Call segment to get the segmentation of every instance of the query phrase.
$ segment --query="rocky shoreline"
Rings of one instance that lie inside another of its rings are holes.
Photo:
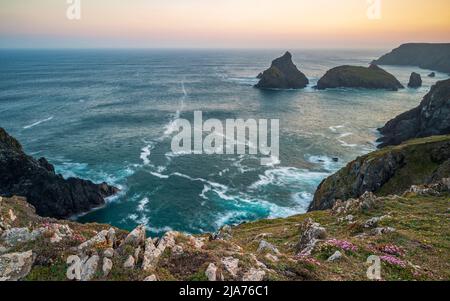
[[[76,178],[72,178],[64,179],[62,176],[55,173],[54,166],[48,162],[44,157],[37,160],[25,154],[19,142],[11,136],[2,128],[0,128],[0,195],[5,196],[9,196],[18,195],[26,197],[29,202],[35,207],[39,215],[58,218],[67,218],[74,215],[85,212],[105,204],[105,198],[109,197],[119,192],[120,190],[106,183],[96,184],[90,181]]]
[[[388,122],[379,130],[383,136],[376,141],[380,143],[379,147],[393,145],[397,145],[409,139],[424,137],[435,135],[445,135],[450,134],[450,79],[448,80],[440,81],[435,84],[423,99],[419,106],[411,110],[401,114]]]

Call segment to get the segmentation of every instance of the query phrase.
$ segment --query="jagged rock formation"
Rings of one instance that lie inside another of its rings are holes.
[[[379,129],[380,133],[384,136],[377,140],[382,143],[378,147],[383,147],[389,145],[397,145],[404,141],[414,138],[425,137],[433,135],[443,135],[450,134],[450,80],[440,81],[433,86],[428,94],[424,98],[418,107],[404,113],[387,122],[385,126]]]
[[[448,167],[450,160],[450,136],[437,136],[408,141],[399,146],[386,148],[360,157],[350,163],[335,174],[324,180],[319,186],[308,211],[331,209],[337,200],[346,200],[360,197],[366,192],[373,192],[382,195],[398,193],[413,185],[431,182],[437,175],[449,178]]]
[[[408,82],[408,87],[413,88],[417,88],[422,86],[422,79],[420,74],[413,72],[412,72],[410,76],[409,83]]]
[[[0,195],[5,196],[19,195],[27,197],[28,201],[36,207],[38,214],[51,217],[64,218],[79,213],[86,212],[93,208],[104,204],[104,199],[118,192],[117,188],[110,186],[105,183],[99,184],[95,184],[90,181],[74,178],[65,179],[60,175],[56,174],[53,166],[44,157],[37,160],[25,154],[19,142],[8,134],[3,128],[0,128]]]
[[[404,44],[378,59],[373,62],[374,64],[383,65],[417,66],[421,68],[434,70],[447,73],[450,73],[450,43],[435,44],[421,43],[411,43],[407,44]]]
[[[317,89],[321,90],[331,88],[341,88],[339,87],[354,88],[379,89],[384,89],[396,91],[399,89],[404,88],[402,84],[392,75],[376,65],[372,64],[368,68],[359,66],[350,66],[348,65],[336,67],[326,72],[326,73],[318,82]]]
[[[291,53],[287,52],[281,57],[276,59],[272,62],[271,67],[257,76],[260,80],[258,84],[254,87],[264,89],[299,89],[304,88],[308,85],[309,81],[303,73],[297,69],[296,65],[292,61],[292,57]]]

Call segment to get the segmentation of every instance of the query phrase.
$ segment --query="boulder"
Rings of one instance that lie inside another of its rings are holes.
[[[229,273],[234,277],[236,277],[239,270],[239,259],[232,257],[224,257],[226,258],[222,258],[221,262],[222,264]]]
[[[84,262],[82,266],[81,275],[81,281],[90,281],[94,277],[96,272],[97,272],[99,261],[100,259],[98,255],[93,255]]]
[[[109,248],[105,250],[103,254],[106,258],[113,258],[114,256],[114,250],[113,248]]]
[[[103,274],[106,278],[107,277],[112,269],[113,265],[113,264],[112,260],[106,257],[104,258],[103,259],[103,264],[102,268]]]
[[[265,270],[252,268],[250,270],[243,275],[242,281],[262,281],[264,278],[266,274]]]
[[[11,228],[3,232],[0,238],[6,245],[12,247],[22,243],[26,243],[27,242],[36,240],[38,237],[42,235],[45,230],[46,229],[37,229],[32,231],[27,228]]]
[[[135,259],[134,257],[130,255],[124,263],[123,267],[127,269],[134,269],[135,265]]]
[[[264,240],[261,240],[259,246],[257,250],[258,253],[269,252],[278,255],[280,254],[279,250],[273,245]]]
[[[144,281],[152,282],[153,281],[158,281],[156,275],[152,274],[154,275],[151,275],[145,278]]]
[[[299,255],[304,256],[309,256],[313,250],[318,241],[325,239],[327,234],[325,228],[321,227],[319,223],[315,223],[312,219],[308,218],[302,225],[301,228],[302,234],[299,242],[297,246],[297,250],[299,251]]]
[[[428,77],[433,78],[436,76],[435,72],[431,72],[428,76]]]
[[[422,86],[422,79],[420,74],[413,72],[412,72],[410,76],[409,83],[408,82],[408,87],[413,88],[417,88]]]
[[[326,260],[329,262],[334,262],[340,260],[342,257],[342,253],[339,251],[337,251]]]
[[[84,242],[78,246],[78,250],[81,252],[85,251],[94,247],[98,245],[102,245],[107,243],[107,237],[108,231],[106,230],[102,230],[93,237],[90,239]]]
[[[396,91],[399,89],[404,88],[402,84],[392,75],[376,65],[370,65],[367,69],[366,67],[345,65],[345,66],[336,67],[326,72],[326,73],[318,82],[317,89],[322,90],[332,88],[355,88],[378,89],[382,89]]]
[[[210,263],[207,268],[205,272],[205,276],[207,277],[208,281],[216,281],[217,277],[217,268],[215,264],[214,263]]]
[[[296,65],[292,62],[292,56],[290,52],[286,52],[283,56],[276,59],[272,62],[271,67],[258,76],[260,79],[259,83],[254,87],[264,89],[299,89],[304,88],[308,85],[309,81],[303,73],[297,69]]]
[[[122,242],[120,246],[121,247],[122,247],[126,245],[130,245],[136,247],[140,245],[143,245],[145,241],[146,232],[145,231],[145,227],[146,226],[142,225],[137,227],[131,232],[130,232]]]
[[[2,255],[0,257],[0,281],[17,281],[27,276],[31,270],[35,259],[33,252],[31,250],[26,252],[20,253],[14,253]]]

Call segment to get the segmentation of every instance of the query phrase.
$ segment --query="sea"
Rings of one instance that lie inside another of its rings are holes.
[[[195,234],[215,231],[224,225],[233,225],[265,218],[280,218],[306,212],[320,182],[355,158],[376,149],[377,128],[400,113],[417,106],[436,81],[448,78],[446,74],[436,72],[436,78],[426,76],[432,71],[411,67],[382,66],[406,86],[411,72],[421,73],[424,83],[421,88],[392,91],[356,89],[335,89],[320,91],[313,88],[321,76],[330,68],[344,64],[366,66],[389,49],[353,50],[349,49],[291,50],[295,64],[310,80],[309,86],[302,90],[259,90],[254,87],[258,73],[268,68],[273,59],[282,55],[285,50],[88,49],[32,50],[0,50],[0,125],[21,142],[26,152],[35,157],[46,157],[65,178],[78,177],[114,185],[122,189],[119,194],[108,199],[106,205],[72,218],[84,223],[91,222],[107,223],[129,230],[139,225],[146,225],[150,236],[159,236],[171,230]],[[194,111],[203,111],[203,119],[278,119],[280,124],[280,158],[262,166],[259,154],[214,155],[171,152],[171,141],[177,130],[174,125],[177,118],[192,120]]]

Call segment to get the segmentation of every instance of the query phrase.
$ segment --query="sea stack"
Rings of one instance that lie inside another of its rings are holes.
[[[413,72],[412,72],[409,80],[408,87],[413,88],[418,88],[422,86],[422,82],[421,75],[417,73]]]
[[[368,67],[352,66],[347,65],[336,67],[326,72],[326,73],[318,82],[317,89],[321,90],[331,88],[338,88],[342,87],[349,88],[382,89],[397,91],[399,89],[404,88],[402,84],[392,75],[376,65],[373,64]]]
[[[300,71],[298,69],[292,60],[292,56],[290,52],[286,52],[283,56],[276,59],[272,62],[271,67],[258,76],[260,80],[258,84],[254,87],[262,89],[300,89],[304,88],[308,85],[309,81],[305,75]]]

